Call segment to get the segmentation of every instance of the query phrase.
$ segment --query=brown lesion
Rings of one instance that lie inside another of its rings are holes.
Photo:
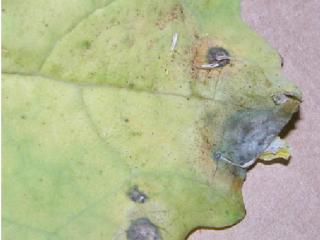
[[[161,30],[163,30],[167,25],[175,20],[180,20],[184,21],[185,20],[185,16],[183,6],[180,4],[174,4],[171,9],[170,7],[170,12],[163,12],[161,9],[158,14],[158,18],[157,27]]]
[[[217,135],[216,130],[214,126],[214,122],[213,118],[215,118],[214,114],[204,111],[201,117],[195,122],[197,134],[197,147],[198,157],[201,162],[202,170],[205,176],[207,176],[208,182],[211,186],[215,180],[214,179],[214,173],[217,167],[216,162],[212,158],[212,152],[217,140],[213,137]]]
[[[180,19],[185,20],[185,16],[183,6],[180,4],[176,4],[172,7],[171,11],[171,15],[172,19]]]
[[[220,40],[215,41],[213,37],[201,37],[195,33],[194,40],[190,40],[190,44],[185,45],[181,45],[178,37],[178,47],[176,47],[171,55],[171,61],[177,63],[180,67],[184,69],[183,71],[188,72],[188,79],[190,86],[191,91],[191,95],[197,97],[202,97],[208,99],[214,99],[215,94],[220,77],[222,75],[230,72],[230,68],[232,61],[227,66],[221,67],[214,69],[206,69],[200,66],[209,64],[207,59],[207,55],[208,51],[214,47],[223,46]],[[220,44],[216,44],[217,41]]]
[[[204,81],[217,78],[219,74],[219,69],[205,69],[200,66],[209,64],[207,60],[207,54],[210,49],[214,47],[218,47],[214,40],[207,37],[201,37],[203,38],[198,38],[195,43],[191,49],[191,54],[190,65],[191,71],[193,78],[196,78],[200,80],[200,81]]]

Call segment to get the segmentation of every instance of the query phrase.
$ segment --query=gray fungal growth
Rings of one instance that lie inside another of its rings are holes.
[[[138,186],[134,186],[134,187],[130,189],[130,190],[127,194],[128,197],[134,202],[142,204],[145,203],[148,198],[146,194],[143,192],[139,190]]]
[[[214,158],[217,160],[221,159],[231,163],[234,165],[242,167],[248,167],[253,164],[256,160],[265,150],[279,133],[281,130],[290,119],[291,115],[284,112],[274,110],[262,109],[249,109],[240,111],[234,116],[229,119],[226,124],[224,133],[221,144],[218,149],[214,149]]]
[[[159,228],[150,221],[149,219],[145,218],[139,218],[134,220],[133,220],[129,228],[126,232],[127,236],[127,239],[132,240],[157,240],[161,239],[160,233],[159,232]]]
[[[209,49],[206,56],[207,60],[207,62],[211,65],[215,65],[218,67],[223,67],[230,63],[230,59],[233,59],[225,49],[218,47],[214,47]]]

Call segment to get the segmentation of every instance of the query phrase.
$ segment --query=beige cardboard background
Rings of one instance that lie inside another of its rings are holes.
[[[286,239],[313,240],[320,239],[320,189],[320,73],[320,0],[242,0],[242,17],[247,24],[265,38],[269,43],[275,47],[284,58],[283,72],[285,76],[299,85],[303,94],[303,102],[300,107],[300,111],[290,123],[292,130],[285,136],[286,142],[293,148],[291,160],[287,166],[280,163],[268,165],[259,162],[248,172],[247,179],[244,185],[243,192],[244,201],[246,205],[247,215],[244,220],[231,228],[216,231],[212,230],[203,230],[193,233],[187,240],[206,240],[210,239],[237,240],[249,239],[270,240]]]

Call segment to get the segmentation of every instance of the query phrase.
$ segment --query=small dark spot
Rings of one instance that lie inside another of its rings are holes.
[[[48,27],[48,24],[45,24],[45,27]]]
[[[2,12],[5,12],[5,9],[2,9]]]
[[[26,116],[22,115],[21,118],[22,119],[26,119]]]
[[[129,122],[129,119],[127,118],[125,118],[125,122]]]
[[[214,155],[214,156],[216,159],[216,160],[220,159],[221,155],[221,153],[220,152],[216,152]]]
[[[126,232],[127,236],[127,239],[132,240],[157,240],[161,239],[160,233],[159,232],[159,228],[150,221],[149,219],[145,218],[139,218],[134,220],[133,220],[129,228]]]
[[[284,63],[284,59],[282,55],[280,54],[279,54],[281,61],[281,67],[283,67]]]
[[[230,60],[228,59],[223,59],[225,57],[230,57],[229,53],[224,49],[219,47],[214,47],[209,49],[207,55],[206,54],[207,62],[210,64],[218,64],[218,67],[223,67],[229,64]],[[222,59],[220,59],[221,57]]]
[[[147,195],[143,192],[139,190],[137,185],[135,185],[127,194],[127,195],[133,202],[143,204],[148,199]]]

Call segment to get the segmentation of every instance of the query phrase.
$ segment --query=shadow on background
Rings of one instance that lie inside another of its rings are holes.
[[[245,218],[242,218],[240,219],[236,222],[233,224],[232,225],[219,228],[209,227],[198,227],[190,231],[186,237],[185,236],[185,240],[188,240],[190,236],[199,230],[208,230],[221,231],[231,228],[236,225],[244,219]]]

